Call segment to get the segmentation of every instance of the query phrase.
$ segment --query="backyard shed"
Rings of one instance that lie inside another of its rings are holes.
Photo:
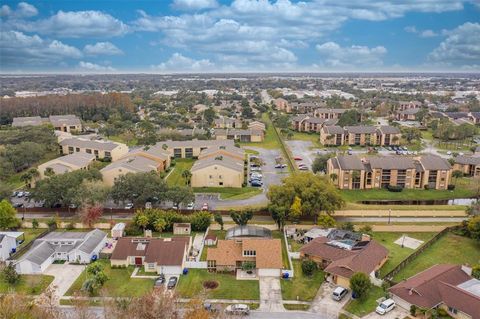
[[[189,223],[174,223],[173,227],[173,231],[174,235],[190,235],[191,231],[191,224]]]
[[[114,225],[114,226],[111,230],[111,236],[112,238],[116,238],[123,237],[126,225],[125,223],[118,223]]]

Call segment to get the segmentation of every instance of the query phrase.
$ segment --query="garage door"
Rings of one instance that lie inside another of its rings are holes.
[[[282,274],[281,273],[280,269],[258,269],[258,275],[264,277],[268,276],[271,277],[278,277]]]

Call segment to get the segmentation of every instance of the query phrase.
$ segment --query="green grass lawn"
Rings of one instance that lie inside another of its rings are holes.
[[[288,258],[288,253],[286,247],[285,240],[282,232],[280,231],[272,231],[272,237],[275,238],[281,239],[282,245],[282,260],[283,266],[285,269],[289,269],[290,268]]]
[[[436,200],[460,198],[468,198],[476,195],[478,187],[475,187],[475,181],[471,178],[460,178],[456,183],[456,187],[454,191],[444,190],[433,190],[411,189],[405,189],[401,192],[391,192],[385,189],[380,189],[364,190],[360,191],[356,190],[341,190],[341,193],[346,202],[356,202],[370,200]]]
[[[236,299],[259,300],[259,284],[258,280],[236,280],[235,275],[222,273],[209,272],[205,269],[190,269],[188,274],[181,276],[176,290],[180,296],[180,297],[189,298],[196,296],[204,292],[206,298],[223,299]],[[217,288],[210,290],[205,290],[203,287],[203,283],[210,280],[217,281],[219,284]]]
[[[153,288],[153,279],[146,279],[130,278],[134,268],[131,266],[127,268],[111,269],[109,260],[102,260],[97,261],[104,266],[104,270],[109,279],[108,280],[103,287],[109,296],[133,297],[142,296]],[[84,270],[81,274],[69,289],[66,294],[68,296],[72,296],[76,292],[80,292],[87,275]]]
[[[473,265],[480,263],[480,244],[479,242],[469,238],[460,236],[450,233],[448,233],[427,249],[394,277],[394,281],[397,282],[410,277],[436,264],[444,263],[459,264],[463,264],[467,263]]]
[[[196,160],[190,159],[176,159],[175,161],[176,163],[174,167],[172,167],[173,171],[170,174],[167,179],[167,182],[168,186],[184,186],[186,185],[185,180],[182,176],[183,171],[188,170],[190,170],[193,165],[195,161]]]
[[[20,248],[26,245],[32,241],[45,231],[47,230],[45,229],[39,228],[35,229],[27,228],[23,229],[22,227],[22,229],[18,229],[17,231],[22,232],[24,232],[24,242],[18,247]]]
[[[244,149],[245,153],[248,154],[255,155],[259,155],[259,152],[255,150],[249,149]]]
[[[193,189],[195,193],[216,193],[220,194],[220,198],[222,199],[237,200],[249,198],[257,195],[262,193],[262,188],[252,187],[233,188],[229,187],[197,187]]]
[[[266,124],[267,128],[265,134],[264,141],[262,142],[253,142],[239,143],[243,146],[254,146],[263,148],[268,149],[280,149],[281,147],[281,143],[276,133],[275,132],[275,128],[272,122],[267,113],[263,113],[262,116],[262,121]]]
[[[373,238],[389,250],[389,256],[388,260],[380,270],[381,278],[395,267],[403,260],[408,256],[414,252],[414,250],[406,247],[402,248],[401,246],[393,243],[404,234],[408,236],[425,242],[432,238],[436,233],[432,232],[428,232],[424,233],[423,232],[411,233],[400,233],[378,232],[373,232]]]
[[[377,306],[376,300],[384,296],[384,292],[382,288],[373,286],[367,298],[363,300],[352,300],[345,306],[345,310],[353,314],[361,317],[374,311]]]
[[[292,252],[296,252],[300,251],[300,248],[304,245],[296,241],[292,239],[288,238],[287,240],[289,245]]]
[[[310,301],[314,299],[320,286],[324,280],[324,272],[319,270],[311,277],[304,276],[301,269],[301,261],[295,259],[293,262],[294,273],[294,277],[289,279],[281,279],[281,286],[282,296],[284,300],[297,300],[297,295],[300,301]]]
[[[310,307],[310,305],[300,304],[283,304],[283,305],[286,310],[297,311],[307,311]]]
[[[3,273],[0,273],[0,293],[7,293],[11,291],[24,294],[34,295],[38,295],[44,291],[53,280],[54,278],[53,276],[43,275],[21,275],[19,283],[12,285],[8,284],[4,279]]]

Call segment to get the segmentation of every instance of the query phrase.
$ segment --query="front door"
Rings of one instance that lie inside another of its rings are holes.
[[[140,257],[135,257],[135,265],[138,266],[142,266],[142,258]]]

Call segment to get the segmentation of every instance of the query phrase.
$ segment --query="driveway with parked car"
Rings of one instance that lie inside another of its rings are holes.
[[[337,318],[339,312],[348,301],[351,296],[350,290],[345,294],[339,296],[333,295],[338,286],[327,282],[324,282],[321,286],[315,298],[312,302],[312,307],[311,305],[310,311],[316,313],[323,313],[326,317],[331,318]]]

